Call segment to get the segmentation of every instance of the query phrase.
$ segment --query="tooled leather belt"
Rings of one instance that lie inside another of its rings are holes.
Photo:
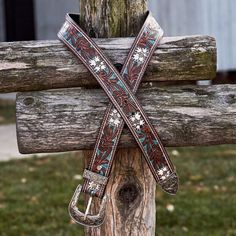
[[[126,123],[138,144],[153,175],[156,181],[164,191],[170,194],[176,194],[178,187],[178,177],[165,149],[162,144],[158,135],[141,106],[135,95],[147,66],[151,58],[163,35],[163,31],[149,12],[143,26],[133,44],[126,60],[120,73],[116,69],[95,43],[79,26],[79,15],[73,14],[67,14],[66,20],[58,34],[61,41],[77,56],[93,75],[106,93],[111,102],[107,109],[99,132],[91,161],[88,167],[84,172],[84,184],[78,186],[70,203],[69,208],[69,213],[74,220],[79,223],[88,226],[99,226],[104,220],[107,197],[104,193],[107,184],[118,143],[125,123]],[[102,198],[101,208],[98,215],[88,215],[89,206],[84,215],[76,206],[81,191],[90,195],[89,204],[91,204],[92,197],[97,197]]]

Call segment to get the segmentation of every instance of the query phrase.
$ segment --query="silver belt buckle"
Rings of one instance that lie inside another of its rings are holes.
[[[93,197],[91,195],[90,197],[86,209],[85,213],[81,212],[78,208],[77,205],[82,188],[82,185],[78,185],[72,198],[68,208],[69,214],[72,219],[77,223],[88,227],[97,227],[103,224],[103,223],[105,219],[105,214],[107,202],[107,196],[105,195],[102,200],[99,212],[97,215],[90,215],[89,213],[89,209],[90,209]]]

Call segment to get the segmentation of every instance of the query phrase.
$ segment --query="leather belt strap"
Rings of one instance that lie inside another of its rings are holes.
[[[66,15],[66,21],[57,36],[68,46],[90,71],[104,90],[114,106],[109,105],[99,133],[98,138],[92,160],[88,168],[84,174],[85,181],[83,187],[83,191],[93,196],[101,197],[104,195],[104,191],[110,171],[115,151],[125,122],[128,126],[143,153],[146,160],[155,179],[161,186],[163,190],[171,194],[176,194],[178,187],[178,179],[173,166],[155,130],[149,121],[137,99],[134,94],[136,92],[147,65],[162,35],[162,31],[153,17],[149,14],[141,31],[136,39],[120,74],[92,40],[86,34],[78,25],[78,15],[72,14]]]
[[[150,123],[142,108],[134,95],[137,89],[149,61],[156,47],[162,36],[163,32],[153,17],[149,13],[139,34],[134,42],[126,61],[120,74],[92,40],[85,33],[78,25],[78,15],[70,14],[66,16],[66,21],[58,34],[59,38],[67,45],[92,73],[104,90],[113,104],[109,105],[104,118],[98,137],[92,160],[88,168],[84,172],[84,182],[83,186],[78,186],[69,205],[69,213],[75,222],[92,227],[101,225],[104,222],[107,197],[103,196],[110,172],[116,148],[125,122],[138,143],[151,170],[155,179],[161,186],[163,190],[171,194],[176,194],[178,187],[178,178],[175,172],[172,164],[155,130]],[[77,207],[78,200],[81,190],[91,195],[85,213],[80,212]],[[89,215],[89,209],[93,196],[103,198],[98,215]]]
[[[94,42],[86,34],[78,25],[78,15],[72,14],[66,15],[66,21],[58,34],[59,38],[68,46],[90,71],[104,90],[115,107],[109,106],[102,127],[108,127],[109,129],[104,128],[101,134],[110,135],[107,141],[114,142],[114,146],[108,146],[109,149],[116,147],[123,125],[122,118],[128,126],[143,153],[153,175],[156,180],[161,186],[163,190],[171,194],[175,194],[178,188],[178,178],[171,162],[155,130],[149,121],[142,108],[131,89],[136,92],[140,81],[149,60],[148,55],[153,53],[159,38],[158,32],[160,32],[160,28],[154,19],[149,15],[146,21],[146,27],[143,28],[132,49],[129,55],[123,70],[121,74],[126,78],[126,82],[119,73]],[[85,182],[83,190],[91,195],[101,197],[103,194],[106,182],[96,181],[96,174],[103,176],[108,176],[110,168],[109,161],[113,159],[114,151],[105,160],[100,156],[103,150],[96,149],[95,158],[84,176],[89,181]],[[135,78],[131,75],[135,70],[145,59],[145,62],[140,71],[136,72],[140,75],[136,82],[131,80]],[[118,132],[109,134],[104,133],[104,131],[109,131],[110,127]],[[145,48],[149,44],[151,48]]]

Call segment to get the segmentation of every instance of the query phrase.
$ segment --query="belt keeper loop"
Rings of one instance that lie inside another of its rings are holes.
[[[106,177],[91,171],[87,169],[85,169],[83,174],[83,178],[90,180],[98,184],[102,185],[106,185],[108,182],[108,177]]]

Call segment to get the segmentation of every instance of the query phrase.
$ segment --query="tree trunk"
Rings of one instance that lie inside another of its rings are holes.
[[[125,149],[117,151],[109,183],[106,191],[109,196],[110,200],[107,207],[107,216],[104,224],[98,228],[85,228],[86,235],[109,235],[153,235],[155,230],[155,191],[156,185],[154,180],[150,173],[148,166],[144,162],[139,149]],[[92,1],[86,0],[80,0],[80,7],[82,27],[93,37],[118,37],[133,36],[137,34],[143,23],[145,13],[147,9],[147,0],[109,0],[105,1],[101,0],[96,0]],[[99,202],[97,200],[90,211],[95,213],[99,207]],[[91,152],[84,152],[86,166],[91,155]]]
[[[147,10],[147,0],[92,0],[80,0],[81,24],[84,30],[92,37],[108,38],[109,37],[127,37],[136,36],[141,28],[144,21],[145,14]]]

